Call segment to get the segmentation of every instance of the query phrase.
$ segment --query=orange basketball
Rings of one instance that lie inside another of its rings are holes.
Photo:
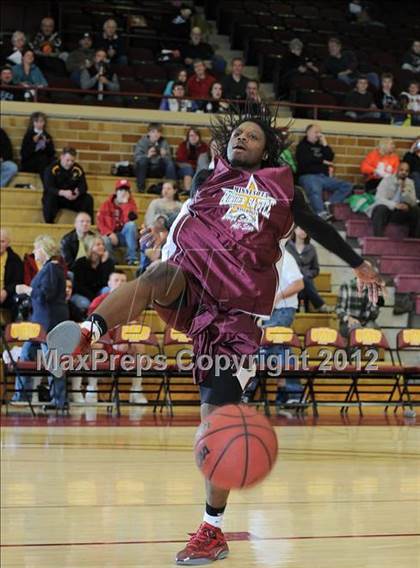
[[[248,406],[232,404],[220,407],[205,419],[201,424],[194,449],[196,462],[205,477],[217,487],[225,489],[242,488],[253,485],[261,481],[266,477],[273,467],[277,457],[278,448],[277,437],[273,428],[267,418]]]

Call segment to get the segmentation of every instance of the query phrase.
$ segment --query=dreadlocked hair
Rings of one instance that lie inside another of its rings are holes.
[[[227,113],[212,118],[210,126],[211,135],[217,146],[218,153],[222,158],[227,159],[227,151],[228,145],[232,132],[241,124],[245,122],[252,122],[256,124],[261,128],[265,135],[266,140],[265,149],[266,159],[262,160],[261,167],[278,167],[281,162],[280,156],[285,149],[290,145],[288,134],[289,125],[283,128],[277,128],[276,124],[278,112],[278,107],[273,113],[266,104],[262,103],[258,104],[254,102],[252,103],[247,103],[242,107],[231,105]]]

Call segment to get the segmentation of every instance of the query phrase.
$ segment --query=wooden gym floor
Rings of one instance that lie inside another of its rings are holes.
[[[2,446],[2,513],[1,566],[38,568],[127,567],[162,568],[173,566],[174,555],[185,543],[188,532],[195,530],[201,521],[203,508],[203,481],[193,461],[192,442],[197,420],[197,410],[185,411],[178,409],[174,419],[153,418],[148,410],[116,420],[104,417],[36,418],[3,417]],[[353,415],[344,424],[335,411],[317,420],[275,420],[280,448],[279,458],[273,472],[263,484],[253,489],[232,494],[225,517],[225,527],[231,551],[230,557],[216,564],[222,568],[416,568],[420,566],[420,435],[415,421],[369,413],[363,420]]]

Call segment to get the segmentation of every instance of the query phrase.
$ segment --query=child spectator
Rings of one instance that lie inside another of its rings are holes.
[[[91,219],[88,213],[81,212],[76,215],[74,225],[74,229],[65,235],[63,237],[61,241],[61,254],[69,269],[72,270],[75,261],[78,259],[86,256],[87,246],[86,240],[89,236],[93,236],[94,234],[91,230]]]
[[[157,216],[163,216],[167,218],[169,228],[180,211],[183,204],[179,200],[178,191],[175,184],[172,182],[164,182],[162,186],[161,197],[155,199],[150,202],[146,211],[144,219],[144,224],[146,228],[151,228]]]
[[[97,225],[100,232],[103,237],[108,252],[112,255],[115,247],[126,247],[126,256],[127,264],[132,265],[137,264],[138,229],[136,224],[137,214],[137,206],[131,194],[131,188],[128,180],[122,179],[116,182],[115,188],[115,192],[101,205],[97,214]]]
[[[188,77],[186,68],[182,68],[177,70],[176,74],[174,79],[168,82],[165,87],[163,94],[164,95],[168,96],[172,94],[173,90],[173,86],[175,82],[184,84],[185,92],[187,92],[187,81]]]
[[[354,120],[369,119],[376,119],[380,117],[380,113],[372,111],[378,107],[376,107],[373,94],[368,89],[369,84],[367,76],[359,76],[356,83],[355,89],[347,94],[344,100],[344,106],[364,109],[368,112],[360,112],[352,110],[345,111],[345,115]]]
[[[420,102],[419,83],[416,81],[410,81],[407,91],[403,91],[400,95],[407,97],[408,101],[405,109],[415,111],[416,113],[420,113]],[[416,115],[411,115],[411,123],[414,127],[420,124],[420,115],[418,114]]]
[[[197,161],[200,154],[208,150],[207,144],[202,141],[200,132],[194,128],[188,128],[186,135],[186,139],[177,147],[176,158],[179,171],[179,176],[183,179],[184,189],[185,192],[189,192],[192,184],[192,178],[195,172],[197,165]]]
[[[185,85],[182,83],[177,81],[173,83],[172,92],[172,97],[162,99],[160,106],[160,110],[176,112],[194,112],[197,107],[195,101],[184,99],[185,95]]]
[[[104,22],[103,27],[103,32],[97,43],[97,48],[105,51],[108,61],[112,64],[127,65],[128,61],[125,48],[125,43],[123,38],[117,34],[117,22],[111,18]]]
[[[18,170],[18,166],[13,160],[13,151],[10,139],[5,131],[0,127],[0,187],[2,188],[7,186],[11,180],[16,174]]]
[[[53,139],[46,130],[47,122],[47,118],[45,114],[41,112],[34,112],[30,117],[27,130],[24,136],[21,147],[21,171],[37,173],[41,175],[41,179],[46,168],[55,158],[55,149]]]
[[[138,191],[143,192],[145,189],[145,181],[147,176],[155,177],[159,178],[164,177],[172,180],[176,180],[176,172],[175,165],[172,159],[170,146],[167,141],[162,135],[162,126],[157,123],[151,123],[148,128],[148,133],[137,142],[134,152],[134,167],[136,174]]]
[[[361,171],[365,176],[365,186],[367,191],[374,190],[383,178],[396,173],[400,162],[398,155],[395,152],[395,145],[393,140],[389,138],[385,138],[380,140],[378,147],[367,154],[367,155],[363,160],[360,167]]]
[[[377,109],[386,110],[396,110],[398,107],[398,99],[393,87],[394,83],[394,78],[392,73],[383,73],[381,76],[381,86],[375,97],[375,101]],[[384,112],[380,116],[388,122],[392,122],[393,116]]]

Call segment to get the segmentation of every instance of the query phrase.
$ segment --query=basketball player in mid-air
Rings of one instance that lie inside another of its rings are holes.
[[[192,337],[195,355],[207,354],[215,359],[217,355],[241,357],[256,354],[261,340],[261,330],[257,324],[257,318],[271,316],[278,278],[275,266],[281,255],[282,241],[289,236],[295,223],[326,248],[337,255],[352,267],[361,287],[368,287],[370,299],[375,301],[382,290],[382,282],[376,270],[352,250],[332,226],[314,214],[308,206],[300,189],[294,187],[291,171],[288,166],[279,166],[278,160],[285,143],[282,135],[275,127],[275,119],[263,108],[258,116],[230,114],[213,125],[213,136],[220,151],[214,169],[200,173],[196,177],[187,211],[179,215],[171,232],[171,254],[168,260],[155,263],[138,278],[115,290],[81,326],[70,322],[64,322],[51,331],[48,337],[48,347],[56,350],[58,356],[86,350],[112,327],[138,318],[140,313],[151,304],[169,325]],[[206,505],[203,522],[184,548],[175,556],[178,565],[200,565],[227,557],[229,550],[221,528],[229,492],[216,487],[206,481]],[[206,372],[197,367],[193,371],[200,390],[202,420],[218,406],[231,403],[239,403],[244,387],[253,374],[251,369],[233,367],[216,374],[215,366]]]

